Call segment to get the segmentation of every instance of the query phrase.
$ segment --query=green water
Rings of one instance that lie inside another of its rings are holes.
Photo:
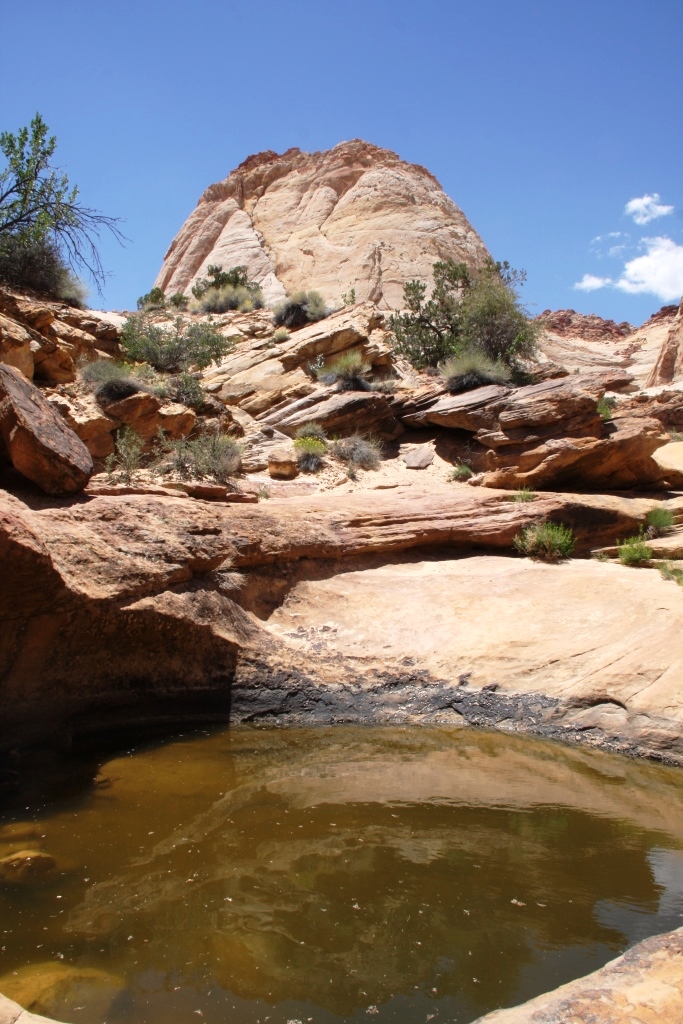
[[[645,936],[683,925],[683,790],[679,771],[518,737],[443,728],[342,728],[305,730],[242,729],[190,736],[131,752],[102,765],[100,783],[67,800],[28,808],[0,826],[0,857],[19,848],[42,849],[56,859],[57,869],[38,884],[0,884],[0,990],[62,1020],[92,1024],[172,1024],[195,1021],[243,1024],[318,1024],[347,1019],[393,1022],[468,1022],[493,1009],[518,1003],[597,968]],[[115,976],[110,985],[80,982],[51,991],[43,983],[51,964],[94,967]],[[37,838],[13,841],[12,829],[30,824]]]

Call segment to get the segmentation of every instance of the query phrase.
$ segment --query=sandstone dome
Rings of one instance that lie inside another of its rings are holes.
[[[293,147],[281,155],[268,151],[249,157],[224,179],[206,190],[170,246],[155,284],[169,293],[188,292],[196,278],[204,276],[209,264],[221,264],[224,269],[245,264],[250,278],[260,283],[268,305],[299,289],[318,289],[329,303],[339,304],[342,294],[354,288],[357,301],[371,300],[383,308],[399,308],[405,281],[415,278],[431,282],[431,267],[437,259],[452,258],[476,267],[489,255],[481,239],[432,174],[423,167],[403,161],[394,152],[354,139],[326,151],[309,154]]]

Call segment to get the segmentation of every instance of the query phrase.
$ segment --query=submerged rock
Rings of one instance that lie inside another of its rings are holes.
[[[46,962],[27,965],[0,978],[0,990],[8,1000],[0,999],[0,1022],[4,1023],[3,1012],[10,1012],[2,1003],[13,1000],[30,1013],[26,1024],[33,1021],[33,1013],[65,1020],[77,1006],[87,1005],[91,1021],[106,1020],[115,1000],[125,989],[125,983],[117,976],[95,968],[79,967],[57,962]],[[24,1016],[12,1017],[8,1015],[7,1020],[13,1024],[24,1024]]]

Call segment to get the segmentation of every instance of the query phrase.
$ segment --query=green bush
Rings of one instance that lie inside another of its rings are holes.
[[[206,313],[222,313],[237,310],[241,312],[248,312],[256,308],[262,308],[263,304],[262,296],[257,286],[233,286],[228,284],[220,288],[210,288],[204,292],[200,298],[193,303],[193,309]]]
[[[624,565],[633,566],[637,566],[651,559],[653,555],[652,549],[646,544],[644,536],[642,532],[637,536],[628,538],[622,542],[617,541],[617,548],[619,561]]]
[[[130,426],[123,426],[117,433],[115,445],[115,452],[108,456],[105,465],[107,473],[111,479],[115,479],[117,475],[123,484],[130,484],[141,466],[141,459],[144,441]]]
[[[670,581],[676,582],[679,586],[683,587],[683,570],[674,566],[669,562],[664,562],[659,568],[663,579]]]
[[[164,447],[165,460],[159,466],[161,471],[167,470],[175,473],[182,478],[195,478],[212,477],[223,484],[239,472],[241,463],[242,445],[232,437],[218,433],[204,434],[192,440],[186,438],[167,442]]]
[[[278,344],[286,342],[290,338],[290,334],[286,327],[279,327],[273,332],[272,339]]]
[[[511,374],[510,369],[501,362],[494,362],[481,352],[476,350],[469,350],[448,359],[440,366],[440,373],[449,391],[454,394],[492,384],[504,384],[510,381]]]
[[[205,398],[204,392],[198,379],[191,374],[183,372],[173,379],[175,401],[197,410],[200,410],[204,404]]]
[[[536,497],[536,493],[531,488],[525,487],[521,487],[515,491],[511,497],[512,502],[524,503],[533,501]]]
[[[372,386],[364,377],[370,372],[371,366],[363,361],[361,354],[357,351],[351,351],[343,354],[327,366],[320,367],[314,366],[314,373],[320,382],[328,385],[337,384],[342,391],[365,391],[372,390]]]
[[[316,438],[324,443],[327,439],[327,435],[323,427],[318,423],[314,421],[310,421],[297,428],[294,435],[295,439],[306,438]]]
[[[574,549],[576,541],[572,530],[560,524],[547,522],[532,525],[523,529],[514,539],[514,547],[519,553],[532,558],[552,562],[556,562],[570,557]]]
[[[434,287],[430,299],[426,301],[426,285],[414,279],[404,286],[404,304],[406,312],[392,316],[390,326],[396,338],[395,352],[417,368],[435,367],[449,357],[465,351],[479,351],[494,363],[502,363],[513,368],[518,360],[533,357],[540,328],[527,318],[518,298],[516,288],[525,278],[524,273],[513,270],[507,263],[488,262],[474,273],[463,263],[447,260],[436,262],[433,267]]]
[[[188,297],[181,292],[177,292],[170,296],[168,300],[170,305],[179,310],[186,310],[188,306],[189,301]]]
[[[330,451],[334,458],[347,463],[352,472],[356,469],[377,470],[379,467],[382,448],[380,442],[373,438],[366,438],[359,434],[334,441],[330,447]]]
[[[234,342],[221,334],[217,326],[211,323],[194,323],[186,326],[180,317],[175,318],[172,325],[164,327],[152,323],[144,313],[130,316],[124,324],[121,333],[121,347],[127,356],[137,362],[146,362],[158,370],[168,372],[185,370],[194,365],[202,369],[214,362],[218,362],[234,348]]]
[[[668,509],[662,506],[656,506],[647,513],[646,520],[649,536],[656,536],[673,527],[675,520],[674,514]]]
[[[276,306],[273,312],[273,323],[277,326],[295,329],[308,323],[318,321],[328,316],[330,312],[319,292],[315,291],[301,291],[295,293]]]
[[[474,474],[470,466],[464,463],[459,463],[454,466],[454,468],[449,476],[449,481],[454,481],[463,482],[471,478]]]
[[[154,287],[146,294],[138,298],[137,303],[137,310],[146,311],[165,308],[166,302],[164,291],[159,287]]]
[[[294,442],[294,446],[297,456],[297,462],[300,469],[305,472],[316,472],[321,468],[327,448],[325,441],[315,436],[308,435],[296,438]]]
[[[77,308],[84,308],[87,297],[87,289],[65,263],[56,245],[48,239],[34,240],[17,235],[0,235],[0,283],[20,291],[32,291]]]
[[[106,360],[97,360],[80,366],[80,376],[84,383],[90,387],[100,403],[108,403],[118,401],[145,389],[140,381],[134,378],[131,367],[124,364]]]
[[[607,397],[603,396],[597,403],[597,411],[601,418],[605,421],[611,420],[616,406],[616,399],[612,397]]]

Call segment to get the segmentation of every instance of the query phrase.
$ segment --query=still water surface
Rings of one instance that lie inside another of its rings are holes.
[[[319,1024],[376,1018],[379,1024],[466,1023],[497,1007],[513,1005],[600,966],[645,936],[683,925],[683,776],[671,769],[518,737],[444,728],[363,728],[342,726],[329,729],[239,729],[182,737],[164,744],[136,749],[101,766],[101,784],[67,800],[37,806],[5,818],[0,833],[0,856],[27,845],[53,855],[59,870],[40,884],[0,886],[0,990],[26,1002],[52,964],[97,968],[116,976],[111,984],[67,985],[44,995],[35,1008],[76,1024],[177,1024],[197,1021],[238,1024]],[[37,826],[35,840],[12,843],[12,822]]]

